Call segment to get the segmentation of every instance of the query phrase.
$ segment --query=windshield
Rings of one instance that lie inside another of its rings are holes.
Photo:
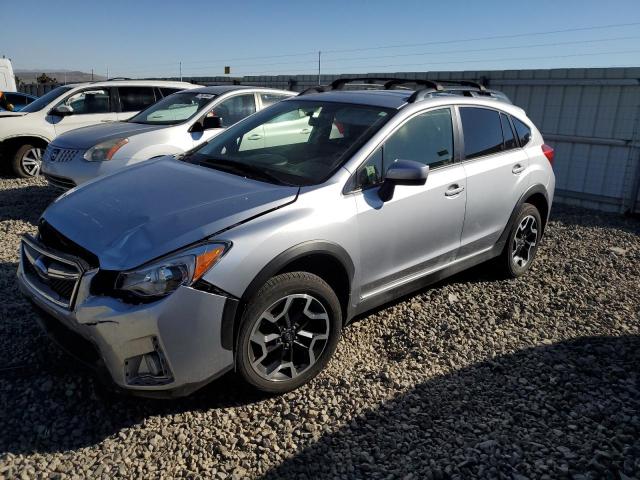
[[[215,94],[190,92],[189,91],[172,94],[166,97],[127,121],[135,123],[155,125],[173,125],[181,123],[191,118],[210,104],[216,96]]]
[[[189,153],[182,160],[221,169],[267,181],[276,179],[281,183],[300,186],[322,183],[332,175],[349,157],[358,148],[376,132],[393,114],[393,110],[380,107],[316,101],[286,100],[266,109],[231,127],[200,148]],[[257,172],[263,173],[259,178]]]
[[[30,113],[39,111],[44,108],[54,100],[71,90],[74,87],[61,86],[54,89],[42,96],[38,98],[20,111]]]

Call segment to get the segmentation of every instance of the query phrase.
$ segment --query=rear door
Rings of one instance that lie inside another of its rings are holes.
[[[223,128],[207,130],[203,132],[194,132],[190,133],[195,146],[209,140],[226,128],[236,123],[257,111],[257,105],[255,93],[252,92],[233,95],[215,103],[206,115],[221,117],[222,119]],[[247,141],[243,143],[243,150],[263,148],[264,144],[264,134],[261,127],[245,136]]]
[[[464,167],[467,179],[467,206],[461,244],[460,256],[467,255],[491,248],[501,235],[516,204],[525,188],[525,173],[530,164],[527,155],[518,145],[509,116],[496,109],[463,106],[459,108],[464,147]]]
[[[95,86],[97,87],[88,87],[76,92],[64,100],[61,104],[71,107],[73,110],[72,114],[64,116],[50,115],[46,118],[54,125],[56,135],[75,129],[86,126],[98,124],[104,122],[117,121],[117,115],[115,110],[113,88]]]

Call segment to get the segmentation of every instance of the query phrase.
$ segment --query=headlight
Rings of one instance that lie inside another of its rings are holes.
[[[100,161],[111,160],[112,158],[118,150],[129,142],[129,138],[119,138],[110,140],[97,144],[85,152],[83,158],[88,161]]]
[[[207,243],[169,256],[133,271],[125,272],[119,274],[116,281],[116,288],[121,290],[128,291],[142,297],[160,297],[168,295],[182,285],[190,285],[198,280],[219,260],[230,247],[229,243]]]

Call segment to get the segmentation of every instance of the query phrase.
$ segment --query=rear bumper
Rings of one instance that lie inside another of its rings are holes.
[[[175,397],[187,395],[233,368],[233,352],[222,346],[222,319],[235,310],[237,300],[187,287],[181,287],[168,297],[149,304],[131,305],[110,297],[89,295],[89,285],[96,272],[86,272],[81,279],[74,305],[68,309],[53,303],[39,292],[32,282],[26,279],[21,260],[17,275],[20,289],[31,301],[40,315],[40,323],[50,337],[84,364],[102,373],[120,389],[137,395],[157,397]],[[147,358],[157,359],[162,366],[161,374],[149,375],[148,369],[143,368]]]

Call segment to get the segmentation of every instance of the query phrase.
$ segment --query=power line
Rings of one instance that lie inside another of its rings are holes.
[[[410,44],[383,45],[372,47],[366,47],[347,49],[322,50],[324,54],[353,52],[399,48],[405,48],[421,46],[450,44],[477,41],[516,38],[531,36],[547,35],[583,31],[587,31],[634,26],[640,25],[640,21],[627,23],[601,25],[546,31],[478,37],[460,39],[454,39],[433,41]],[[273,58],[283,58],[299,56],[317,55],[317,50],[313,51],[265,56],[227,58],[204,60],[185,61],[184,64],[196,64],[208,62],[217,63],[219,62],[228,64],[240,60],[249,60]],[[121,70],[131,72],[140,71],[151,71],[151,63],[147,67]],[[162,65],[175,65],[175,62],[162,64]],[[160,66],[161,64],[154,64]]]
[[[601,39],[561,42],[519,45],[511,46],[493,47],[474,49],[441,50],[437,51],[408,53],[388,55],[382,55],[363,57],[346,57],[333,59],[323,60],[323,64],[330,63],[335,63],[345,61],[369,60],[373,59],[403,57],[418,56],[429,56],[445,54],[479,52],[529,48],[534,48],[550,46],[569,45],[573,45],[623,40],[635,40],[640,39],[640,36],[626,36]],[[307,65],[314,64],[315,60],[311,60],[304,61],[248,64],[234,64],[234,67],[250,67],[280,65]],[[212,64],[204,66],[189,68],[190,71],[213,68],[221,66]]]
[[[435,62],[431,62],[435,65],[460,64],[474,63],[499,62],[520,61],[546,59],[554,59],[591,56],[608,55],[634,53],[640,53],[640,50],[623,50],[621,51],[612,51],[592,53],[583,53],[562,55],[544,56],[517,57],[501,58],[489,58],[473,60]],[[418,65],[424,67],[425,62],[420,62],[416,63],[391,64],[385,65],[360,65],[353,68],[381,68],[414,66]],[[281,72],[287,72],[293,75],[294,73],[288,70],[272,70],[260,72],[247,73],[243,76],[250,76],[263,75]],[[310,72],[300,72],[296,74],[304,74]]]
[[[325,53],[337,53],[372,50],[395,48],[402,48],[419,46],[447,44],[486,40],[504,39],[531,36],[544,35],[582,31],[587,31],[601,29],[614,28],[640,25],[640,22],[631,22],[633,23],[614,24],[585,27],[548,31],[524,33],[478,37],[462,39],[434,41],[412,44],[401,44],[381,46],[350,49],[324,50]]]

